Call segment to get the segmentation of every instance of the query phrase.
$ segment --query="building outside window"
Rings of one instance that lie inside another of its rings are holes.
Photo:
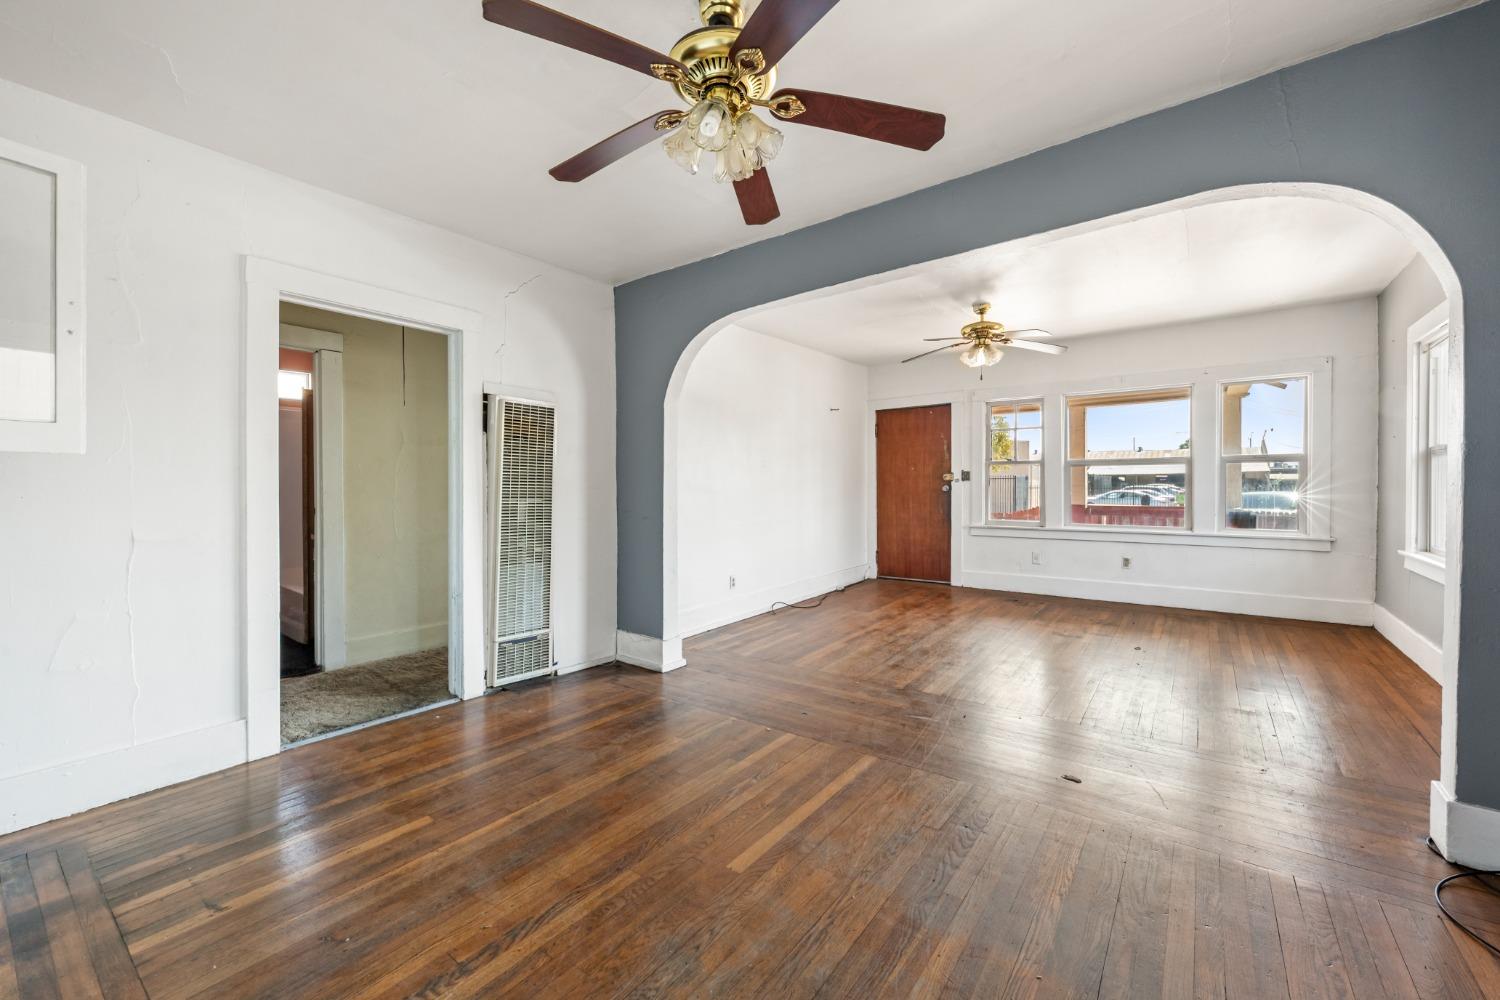
[[[1068,396],[1066,402],[1067,422],[1068,518],[1071,525],[1179,529],[1188,529],[1192,417],[1191,386]]]
[[[1221,383],[1221,459],[1224,487],[1220,514],[1222,527],[1233,530],[1303,532],[1307,457],[1307,380],[1304,376],[1283,378]]]
[[[993,402],[989,404],[986,497],[986,518],[989,523],[1041,525],[1042,518],[1043,418],[1041,400]]]

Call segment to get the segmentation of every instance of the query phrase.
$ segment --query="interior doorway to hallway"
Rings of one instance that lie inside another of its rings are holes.
[[[428,707],[451,699],[448,659],[449,521],[449,391],[448,339],[445,335],[283,302],[278,376],[281,633],[281,738],[283,746]]]

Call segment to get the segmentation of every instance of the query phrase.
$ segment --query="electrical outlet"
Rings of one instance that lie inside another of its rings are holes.
[[[1041,556],[1040,552],[1034,551],[1030,553],[1030,560],[1032,565],[1039,566],[1042,564]]]
[[[1122,569],[1129,569],[1131,566],[1131,557],[1122,557]]]
[[[736,586],[736,578],[731,575],[728,580],[729,589],[734,589]]]

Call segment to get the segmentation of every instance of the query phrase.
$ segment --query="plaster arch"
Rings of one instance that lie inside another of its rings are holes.
[[[1344,49],[1048,149],[790,233],[623,285],[616,289],[618,613],[622,655],[635,637],[654,643],[657,668],[674,663],[665,591],[672,544],[666,537],[667,417],[679,365],[699,340],[758,307],[975,250],[1224,191],[1283,186],[1351,198],[1407,232],[1440,274],[1456,329],[1469,331],[1459,352],[1462,391],[1477,400],[1500,379],[1500,342],[1487,334],[1500,328],[1500,201],[1494,188],[1500,169],[1500,62],[1492,57],[1500,38],[1500,3],[1484,3],[1413,28]],[[1482,868],[1500,868],[1500,730],[1490,718],[1500,701],[1500,618],[1490,610],[1500,595],[1500,547],[1472,544],[1448,565],[1441,779],[1432,784],[1431,831],[1449,858]],[[1471,543],[1500,524],[1500,438],[1471,407],[1461,449],[1466,488],[1453,512]]]
[[[1423,258],[1441,283],[1449,312],[1455,393],[1452,403],[1451,426],[1463,428],[1464,292],[1456,269],[1431,234],[1409,214],[1389,202],[1368,193],[1344,186],[1316,183],[1282,182],[1241,185],[1215,190],[1003,243],[1007,249],[1025,249],[1199,205],[1259,198],[1292,197],[1315,198],[1346,205],[1376,217],[1400,233]],[[679,626],[677,522],[678,406],[692,366],[704,346],[716,335],[766,309],[873,286],[937,267],[975,251],[948,256],[743,308],[712,322],[689,341],[674,364],[663,401],[662,639],[670,653],[663,665],[668,671],[684,664]],[[1457,677],[1462,594],[1459,585],[1463,555],[1463,444],[1460,436],[1452,448],[1449,523],[1461,526],[1449,546],[1444,594],[1444,679]],[[1444,683],[1442,775],[1434,790],[1434,812],[1441,810],[1441,786],[1453,787],[1457,756],[1452,745],[1456,726],[1456,684]]]

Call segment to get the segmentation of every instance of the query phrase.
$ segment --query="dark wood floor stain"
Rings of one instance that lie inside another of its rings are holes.
[[[687,668],[664,676],[608,667],[378,726],[0,839],[0,998],[681,997],[1500,997],[1500,965],[1439,917],[1431,883],[1451,870],[1424,848],[1428,782],[1437,771],[1438,687],[1371,630],[878,581],[829,597],[821,608],[765,615],[691,640]],[[1500,933],[1487,898],[1459,888],[1453,902],[1490,933]]]

